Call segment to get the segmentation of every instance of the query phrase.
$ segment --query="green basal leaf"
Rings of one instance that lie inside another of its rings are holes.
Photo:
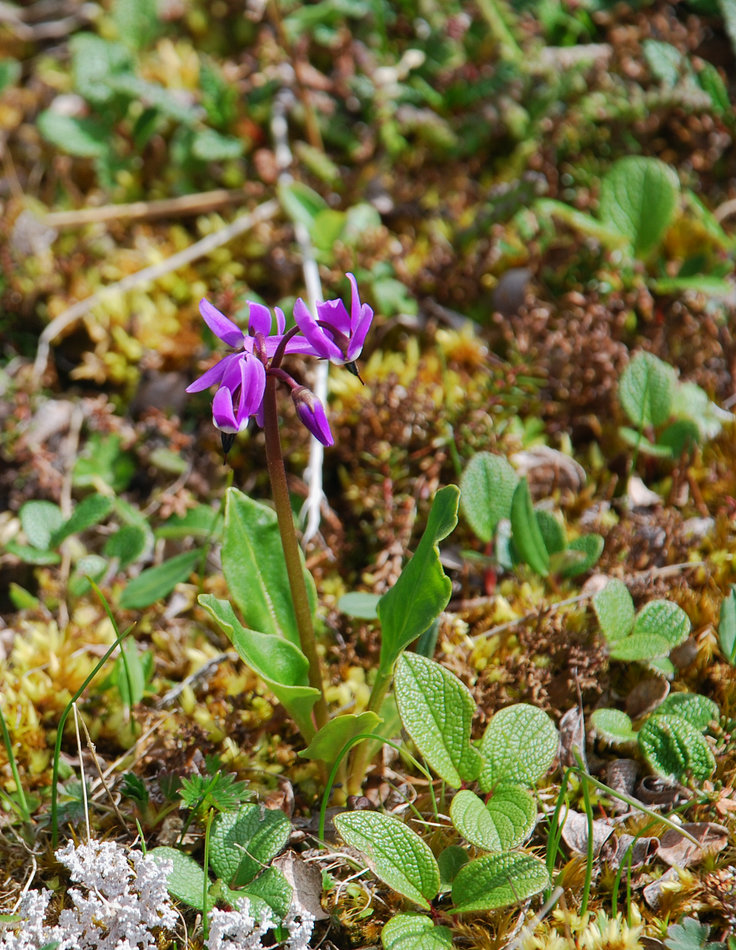
[[[492,538],[498,523],[502,518],[509,518],[513,494],[519,479],[514,469],[504,457],[485,452],[479,452],[470,459],[462,475],[460,482],[460,502],[463,513],[475,535],[482,541],[488,543]]]
[[[44,500],[33,500],[22,504],[19,514],[21,526],[30,545],[34,548],[45,552],[50,550],[52,537],[64,521],[60,508],[54,503]]]
[[[673,368],[649,352],[640,351],[631,360],[622,372],[619,384],[619,397],[624,410],[635,427],[639,428],[650,425],[656,427],[666,423],[671,415],[674,393],[677,381]]]
[[[95,494],[87,497],[80,502],[74,510],[71,516],[58,527],[51,536],[50,545],[55,548],[68,536],[79,532],[98,523],[110,513],[114,503],[110,496]]]
[[[564,553],[568,556],[576,555],[575,559],[558,569],[561,577],[574,577],[591,569],[598,561],[603,551],[604,545],[604,540],[602,536],[596,533],[590,533],[579,537],[572,540]]]
[[[177,849],[165,846],[153,848],[150,852],[156,860],[165,859],[173,861],[173,869],[169,874],[167,880],[167,888],[172,896],[201,912],[203,911],[203,899],[205,883],[205,876],[203,868],[192,858]],[[208,894],[208,911],[214,906],[214,900]]]
[[[630,156],[617,160],[601,181],[599,216],[601,221],[616,228],[630,240],[634,257],[644,258],[656,248],[673,218],[679,198],[679,182],[675,170],[654,157]]]
[[[632,634],[621,640],[617,641],[610,645],[609,651],[611,658],[624,662],[645,662],[655,658],[667,656],[672,648],[669,642],[665,637],[654,634]]]
[[[510,515],[512,534],[512,541],[520,560],[529,565],[531,569],[542,576],[546,576],[549,572],[549,556],[540,527],[536,518],[526,478],[521,478],[514,492]]]
[[[452,914],[486,910],[493,910],[517,904],[549,887],[549,875],[543,862],[532,854],[521,852],[510,852],[498,854],[486,855],[469,862],[458,873],[452,888],[453,909],[447,911]]]
[[[620,426],[618,431],[622,439],[629,445],[640,453],[644,455],[656,458],[672,459],[672,450],[669,446],[655,444],[648,439],[639,431],[626,426]]]
[[[691,625],[689,618],[683,609],[673,602],[661,599],[657,599],[647,603],[637,614],[631,635],[655,635],[663,638],[668,642],[671,649],[683,642],[689,636]]]
[[[593,711],[591,718],[592,724],[599,736],[612,745],[625,744],[636,742],[638,735],[629,716],[625,712],[611,708],[600,708]]]
[[[515,704],[498,711],[491,719],[481,740],[480,751],[485,761],[479,779],[481,790],[485,792],[491,791],[498,784],[517,783],[531,788],[550,769],[558,753],[559,739],[557,730],[549,716],[540,709],[528,704]]]
[[[668,449],[674,459],[678,459],[685,453],[691,453],[697,446],[701,440],[699,428],[695,422],[688,419],[678,419],[662,430],[657,439],[657,444]]]
[[[275,635],[256,632],[242,626],[228,601],[221,600],[209,594],[199,596],[199,602],[213,617],[228,637],[240,656],[257,675],[262,678],[295,721],[303,735],[312,736],[314,731],[310,716],[312,708],[320,692],[308,685],[308,661],[298,646]]]
[[[218,508],[213,508],[207,505],[199,505],[187,511],[184,515],[175,515],[166,520],[155,532],[156,537],[167,539],[196,538],[205,539],[210,537],[219,538],[222,530],[223,519]]]
[[[430,901],[438,894],[440,881],[438,865],[431,850],[417,834],[396,818],[375,811],[345,812],[336,816],[333,821],[339,833],[346,843],[364,854],[376,876],[399,894],[427,909]]]
[[[18,544],[11,540],[4,545],[5,550],[17,557],[22,561],[29,564],[44,565],[58,564],[61,560],[61,555],[56,552],[47,550],[43,550],[27,545]]]
[[[44,139],[64,152],[71,155],[88,158],[102,156],[111,148],[111,132],[98,120],[90,118],[78,118],[47,109],[40,113],[36,121],[37,127]]]
[[[468,850],[458,845],[450,845],[441,851],[437,859],[440,872],[441,885],[440,886],[441,891],[445,891],[450,890],[453,882],[460,869],[468,862],[469,858]]]
[[[381,720],[377,714],[371,711],[365,711],[358,714],[346,714],[335,717],[318,731],[305,750],[298,753],[303,757],[313,760],[322,760],[331,766],[343,748],[356,736],[374,732]]]
[[[267,634],[275,634],[299,647],[300,641],[276,514],[272,509],[250,498],[235,488],[229,488],[226,496],[225,521],[222,554],[223,569],[230,595],[240,610],[246,627]],[[304,571],[312,612],[316,610],[316,593],[312,576],[304,567]]]
[[[481,766],[480,754],[470,745],[470,733],[475,704],[469,691],[457,677],[435,662],[417,654],[405,653],[400,657],[396,667],[394,689],[402,724],[431,768],[451,786],[457,788],[465,781],[476,779]]]
[[[402,913],[394,916],[385,925],[380,936],[384,950],[452,950],[453,945],[451,932],[449,928],[436,925],[429,917],[417,914]]]
[[[510,850],[521,844],[529,835],[534,827],[537,811],[535,802],[529,791],[517,785],[498,785],[487,805],[472,791],[465,789],[455,794],[450,807],[450,817],[455,828],[468,842],[486,851],[497,852]]]
[[[724,598],[721,605],[718,632],[719,645],[726,659],[732,666],[736,665],[736,585],[732,585],[728,596]]]
[[[106,540],[103,550],[104,555],[109,559],[118,558],[120,568],[124,569],[140,557],[146,549],[147,541],[146,532],[137,525],[129,524],[123,526]]]
[[[218,897],[235,907],[241,899],[247,898],[251,909],[255,916],[260,916],[268,910],[272,911],[278,919],[283,919],[289,911],[293,894],[292,888],[281,871],[274,867],[266,867],[254,880],[241,888],[231,888],[221,881],[213,888],[213,896],[216,886]]]
[[[602,631],[607,641],[611,643],[620,640],[628,634],[633,627],[635,616],[635,610],[633,601],[625,584],[617,579],[610,579],[604,588],[593,597],[593,606]]]
[[[712,722],[717,722],[720,715],[719,707],[714,701],[702,695],[693,693],[670,693],[656,710],[657,715],[664,715],[673,714],[685,719],[696,728],[702,731],[706,730]]]
[[[645,757],[654,771],[663,776],[683,781],[691,774],[697,781],[707,778],[715,771],[716,763],[711,748],[701,732],[687,720],[677,715],[669,714],[663,715],[655,714],[649,718],[640,731],[638,737],[639,745]]]
[[[259,804],[249,803],[241,806],[237,812],[221,812],[213,820],[210,841],[210,863],[215,874],[231,887],[236,887],[250,883],[259,873],[284,847],[291,832],[291,825],[285,814],[277,809],[268,809]]]
[[[565,530],[563,525],[559,518],[551,512],[544,510],[536,510],[535,517],[543,539],[545,547],[549,555],[562,553],[565,549],[567,544]]]
[[[414,555],[404,567],[396,583],[381,599],[378,605],[378,614],[382,628],[380,671],[388,673],[403,650],[414,640],[427,630],[449,601],[452,588],[451,580],[445,574],[440,561],[438,545],[454,528],[457,522],[459,488],[450,484],[436,493],[429,515],[427,525]]]
[[[370,620],[374,620],[378,619],[377,607],[382,595],[366,592],[356,592],[345,593],[338,601],[337,605],[338,609],[347,615],[356,619]]]
[[[141,609],[168,595],[177,584],[187,580],[202,556],[202,549],[195,549],[175,556],[159,565],[145,570],[137,577],[128,583],[121,595],[119,603],[122,609]]]

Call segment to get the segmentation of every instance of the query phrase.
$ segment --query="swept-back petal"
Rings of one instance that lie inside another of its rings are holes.
[[[242,345],[245,336],[242,330],[232,321],[213,306],[210,302],[203,298],[200,302],[199,309],[204,320],[213,333],[224,342],[231,346],[238,347]]]
[[[342,300],[338,299],[332,299],[321,303],[317,305],[317,311],[319,320],[332,325],[340,332],[348,336],[351,332],[351,319]]]
[[[234,413],[232,393],[227,387],[223,386],[216,391],[212,404],[213,420],[214,425],[223,431],[230,433],[235,433],[239,431],[239,427]]]
[[[250,336],[260,333],[264,336],[269,336],[271,332],[272,322],[271,310],[264,305],[256,302],[248,301],[249,313],[249,320],[248,327]]]
[[[239,358],[239,354],[229,354],[208,370],[199,377],[186,388],[186,393],[193,393],[201,391],[208,388],[216,383],[221,383],[226,375],[231,364]]]
[[[265,369],[262,363],[255,357],[242,359],[240,364],[241,378],[241,387],[237,417],[239,428],[243,427],[247,422],[248,417],[257,413],[263,401],[266,378]]]
[[[298,298],[294,305],[294,319],[302,334],[312,346],[314,354],[320,357],[340,361],[343,357],[341,350],[332,340],[327,332],[320,327],[310,309],[302,299]],[[325,305],[319,305],[318,312],[320,307]]]

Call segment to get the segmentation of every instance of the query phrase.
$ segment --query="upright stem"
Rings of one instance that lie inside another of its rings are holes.
[[[264,399],[264,429],[267,465],[283,548],[288,578],[291,590],[301,648],[309,663],[309,684],[321,694],[314,706],[314,717],[318,729],[325,725],[328,720],[320,661],[317,653],[313,622],[290,501],[279,433],[276,394],[277,378],[268,374]]]

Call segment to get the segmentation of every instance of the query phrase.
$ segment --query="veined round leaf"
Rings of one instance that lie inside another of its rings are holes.
[[[161,846],[153,849],[149,852],[158,861],[162,859],[172,862],[173,866],[167,877],[167,888],[174,897],[201,912],[203,908],[203,900],[205,881],[204,869],[192,858],[181,851],[167,846]],[[208,897],[208,910],[214,905],[214,900]]]
[[[482,849],[494,852],[507,851],[520,845],[528,836],[534,827],[537,811],[535,802],[529,791],[517,785],[497,786],[490,801],[487,805],[470,790],[461,790],[453,798],[450,808],[450,815],[453,825],[468,842]]]
[[[635,616],[635,610],[633,601],[625,584],[619,580],[614,578],[609,580],[605,587],[593,597],[593,607],[604,636],[609,643],[619,640],[626,636],[633,627]]]
[[[638,733],[634,730],[631,718],[625,712],[610,708],[598,708],[591,714],[591,721],[596,731],[601,738],[614,745],[636,742]]]
[[[33,500],[23,504],[19,513],[21,525],[31,546],[42,551],[50,550],[52,536],[64,521],[60,508],[54,503],[44,500]]]
[[[603,551],[604,545],[604,540],[602,536],[596,533],[590,533],[573,539],[568,546],[565,553],[569,555],[575,554],[579,556],[575,561],[561,568],[559,572],[562,577],[574,577],[591,569],[598,561]]]
[[[452,942],[451,931],[447,927],[435,925],[429,917],[423,915],[402,913],[396,915],[387,922],[382,930],[381,937],[384,950],[452,950]]]
[[[51,547],[56,547],[68,536],[81,531],[98,523],[109,513],[113,506],[113,500],[110,496],[95,494],[86,497],[77,505],[69,519],[63,522],[53,534],[50,540]]]
[[[609,650],[611,658],[625,662],[645,662],[660,656],[667,656],[671,649],[671,645],[665,637],[654,634],[643,633],[637,634],[632,634],[622,639],[617,641],[611,645]]]
[[[633,635],[645,634],[649,635],[653,634],[662,637],[668,641],[670,650],[683,642],[689,634],[691,629],[691,624],[688,616],[680,606],[668,600],[657,599],[649,602],[641,609],[637,615],[632,632]]]
[[[669,714],[651,716],[639,732],[639,745],[645,757],[656,773],[682,781],[690,774],[696,779],[702,780],[710,776],[715,769],[716,763],[710,747],[700,731],[685,719],[677,715]]]
[[[557,729],[548,715],[536,707],[526,704],[514,704],[497,712],[488,724],[480,744],[480,752],[485,761],[479,780],[482,791],[489,791],[499,783],[517,783],[530,787],[550,769],[558,753],[559,739]]]
[[[334,823],[339,833],[346,843],[364,854],[376,876],[398,893],[427,909],[430,901],[438,894],[440,882],[439,868],[431,850],[417,834],[396,818],[376,812],[359,811],[345,813],[335,816]]]
[[[666,422],[671,414],[676,383],[676,375],[674,369],[652,354],[641,350],[632,359],[622,372],[619,385],[619,397],[623,408],[636,428],[649,425],[658,426]]]
[[[673,714],[685,719],[696,728],[702,731],[708,728],[712,721],[718,721],[720,713],[718,705],[707,697],[693,693],[672,693],[666,697],[656,710],[657,715],[668,715]]]
[[[210,860],[213,871],[230,886],[235,887],[250,883],[263,868],[281,851],[289,837],[291,830],[290,822],[282,811],[275,809],[267,809],[258,804],[245,804],[236,812],[220,812],[213,821],[210,842]]]
[[[679,182],[674,169],[653,157],[631,156],[620,159],[613,164],[601,182],[599,216],[604,223],[612,225],[630,240],[634,256],[644,258],[659,244],[674,215],[679,197]]]
[[[543,862],[532,854],[521,852],[507,852],[499,854],[485,855],[468,863],[459,871],[452,889],[452,897],[455,907],[449,913],[463,913],[472,911],[493,910],[517,904],[549,887],[549,875]]]
[[[481,764],[480,754],[469,744],[472,719],[476,706],[470,692],[458,678],[437,663],[418,654],[403,653],[397,662],[394,685],[398,709],[404,727],[431,768],[451,786],[457,788],[465,781],[471,781],[477,777]]]
[[[513,495],[519,477],[511,465],[504,457],[485,452],[479,452],[470,459],[462,475],[460,482],[461,495],[460,504],[464,515],[474,533],[481,541],[490,542],[499,520],[509,517]]]
[[[317,733],[306,748],[298,754],[308,759],[321,760],[332,765],[345,746],[356,736],[373,732],[382,721],[378,715],[372,711],[366,710],[361,713],[339,715],[328,721]]]

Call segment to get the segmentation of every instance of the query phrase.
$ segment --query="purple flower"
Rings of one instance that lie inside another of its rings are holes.
[[[329,446],[335,443],[324,408],[320,400],[307,388],[303,386],[296,386],[291,393],[299,418],[309,430],[323,445]]]
[[[241,431],[246,427],[250,416],[260,419],[266,380],[266,370],[263,364],[257,357],[247,353],[234,354],[235,361],[228,364],[212,403],[213,419],[214,425],[224,432],[233,434]]]
[[[312,348],[313,354],[339,364],[352,364],[360,354],[373,318],[373,310],[366,304],[361,304],[355,276],[347,273],[351,286],[351,305],[349,314],[342,300],[338,299],[329,300],[317,305],[317,318],[312,314],[309,308],[301,298],[296,301],[294,307],[294,320]]]

